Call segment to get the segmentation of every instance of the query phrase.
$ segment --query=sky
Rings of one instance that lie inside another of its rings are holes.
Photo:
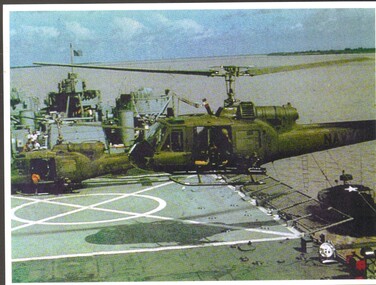
[[[104,10],[95,6],[89,10],[59,11],[9,11],[9,32],[10,66],[26,66],[38,61],[66,63],[70,63],[70,42],[76,50],[82,50],[83,56],[74,58],[75,62],[109,62],[185,58],[215,56],[262,54],[282,52],[370,47],[375,47],[375,9],[342,8],[296,9],[185,9],[181,10],[171,9],[137,10]]]

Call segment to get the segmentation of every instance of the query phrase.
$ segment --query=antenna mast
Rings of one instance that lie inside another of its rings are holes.
[[[70,59],[71,65],[75,64],[74,63],[74,53],[72,43],[70,43]],[[72,66],[72,74],[74,71],[74,67]]]

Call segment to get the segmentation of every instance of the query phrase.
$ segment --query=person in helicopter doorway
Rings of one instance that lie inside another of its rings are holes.
[[[209,155],[209,162],[211,166],[217,166],[219,161],[219,154],[217,145],[212,141],[211,141],[209,145],[209,149],[208,153]]]
[[[220,157],[221,166],[225,166],[228,165],[231,159],[233,152],[232,146],[232,142],[230,138],[228,130],[223,128],[221,131],[221,138],[219,141],[220,145],[219,146],[219,159]]]

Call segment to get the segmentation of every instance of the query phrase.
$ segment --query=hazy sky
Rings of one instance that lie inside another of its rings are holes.
[[[10,66],[30,65],[37,61],[69,63],[70,59],[69,44],[72,43],[75,49],[83,50],[83,57],[75,57],[75,62],[105,62],[214,56],[269,53],[273,52],[354,48],[375,46],[375,9],[371,8],[363,9],[348,8],[344,9],[263,9],[165,10],[103,11],[99,10],[85,11],[11,11],[9,16],[10,20]]]

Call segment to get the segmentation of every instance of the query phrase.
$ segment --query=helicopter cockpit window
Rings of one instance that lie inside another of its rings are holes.
[[[169,134],[163,146],[162,150],[166,151],[169,150],[177,152],[181,152],[184,150],[183,137],[183,130],[173,130],[172,129],[171,134]]]
[[[154,148],[161,143],[163,136],[165,132],[165,126],[159,123],[156,123],[152,125],[146,135],[146,139],[150,145]]]

